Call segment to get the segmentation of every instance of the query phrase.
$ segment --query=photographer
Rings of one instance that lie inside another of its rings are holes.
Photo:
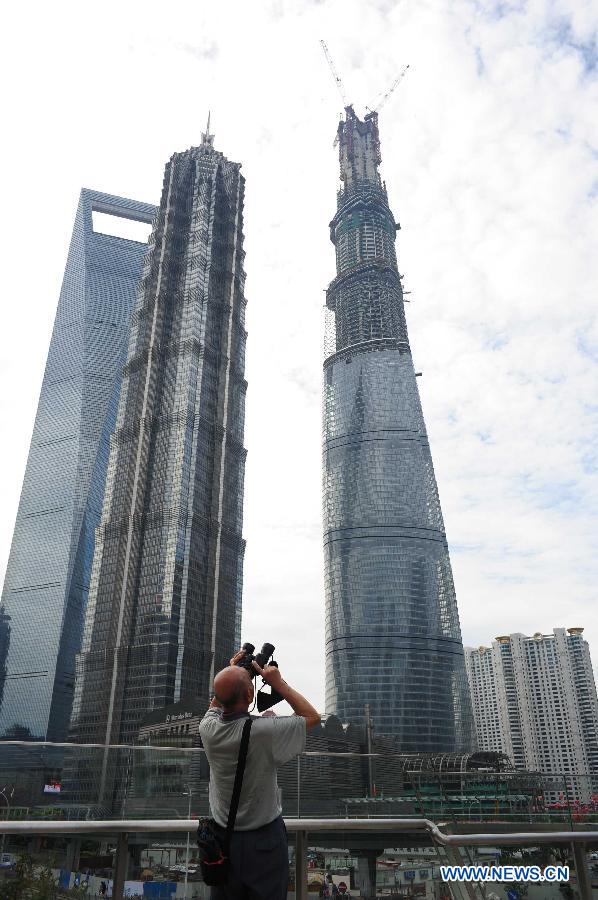
[[[252,666],[257,674],[286,700],[294,711],[294,716],[255,717],[252,722],[246,762],[237,814],[230,846],[230,875],[226,886],[212,889],[212,897],[221,900],[237,900],[248,895],[263,900],[286,900],[288,885],[288,860],[287,843],[276,773],[277,768],[304,750],[306,730],[320,723],[320,715],[308,701],[285,682],[276,666],[267,665],[262,668],[254,659]],[[215,676],[214,683],[214,697],[200,725],[200,735],[210,766],[209,796],[211,813],[218,826],[224,831],[227,823],[242,733],[254,696],[253,684],[248,670],[237,665],[246,651],[242,650],[231,659],[231,664]]]

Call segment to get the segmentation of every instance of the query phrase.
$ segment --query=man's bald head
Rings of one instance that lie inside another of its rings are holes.
[[[251,678],[247,670],[238,666],[228,666],[217,674],[214,680],[214,691],[216,698],[220,703],[225,711],[246,711],[253,699],[253,686]]]

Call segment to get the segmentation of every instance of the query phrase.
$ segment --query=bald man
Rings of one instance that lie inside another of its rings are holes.
[[[231,872],[227,886],[212,889],[212,900],[286,900],[288,887],[288,850],[277,778],[277,768],[304,750],[306,730],[320,723],[320,715],[306,699],[286,683],[275,665],[262,668],[254,661],[254,670],[288,702],[295,716],[255,717],[251,729],[249,747],[239,804],[230,850]],[[200,735],[210,766],[209,800],[212,816],[224,832],[227,822],[243,727],[254,697],[253,682],[247,670],[235,665],[245,653],[241,650],[230,661],[231,665],[218,673],[214,680],[214,697],[200,725]]]

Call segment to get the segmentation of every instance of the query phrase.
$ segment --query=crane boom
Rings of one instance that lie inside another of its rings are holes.
[[[374,111],[377,114],[386,102],[394,91],[406,73],[410,65],[406,65],[396,78],[386,93],[381,99]]]
[[[342,81],[336,70],[327,46],[324,40],[320,40],[324,54],[342,99],[344,108],[348,105]]]

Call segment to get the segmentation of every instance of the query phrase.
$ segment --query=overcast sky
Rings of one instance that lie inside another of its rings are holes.
[[[80,187],[158,203],[165,163],[172,153],[198,143],[210,107],[216,147],[242,166],[247,181],[245,214],[248,326],[246,447],[244,639],[275,642],[282,670],[299,689],[323,702],[323,594],[321,520],[321,379],[324,289],[336,272],[327,226],[335,211],[338,165],[333,143],[341,102],[318,41],[325,38],[358,113],[373,105],[407,62],[411,68],[381,113],[382,169],[394,215],[401,223],[397,255],[410,297],[408,325],[445,518],[465,644],[487,644],[498,634],[582,625],[598,663],[598,296],[598,12],[594,0],[487,2],[471,0],[322,0],[318,2],[115,2],[11,4],[4,14],[2,184],[3,299],[0,308],[0,580],[6,564],[41,381]]]

